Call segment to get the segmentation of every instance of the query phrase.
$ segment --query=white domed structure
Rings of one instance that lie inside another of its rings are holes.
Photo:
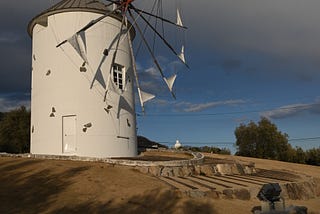
[[[132,25],[127,22],[119,34],[123,19],[121,13],[115,12],[104,18],[89,29],[82,31],[78,31],[113,8],[113,4],[109,7],[97,0],[64,0],[34,18],[29,24],[28,31],[32,38],[32,81],[31,104],[31,153],[36,154],[63,155],[72,155],[92,157],[131,157],[137,155],[136,119],[135,112],[135,104],[133,88],[134,75],[131,48],[131,40],[135,35],[134,28],[127,29]],[[117,57],[113,59],[114,51],[117,50]],[[120,33],[121,39],[117,40]]]
[[[179,140],[176,140],[175,146],[174,144],[175,149],[178,149],[182,147],[182,145]]]

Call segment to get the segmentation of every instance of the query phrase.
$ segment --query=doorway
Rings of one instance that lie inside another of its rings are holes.
[[[72,154],[76,152],[76,116],[74,115],[70,115],[72,116],[63,116],[62,119],[63,125],[62,123],[63,135],[63,147],[62,149],[63,153],[67,153],[68,154],[72,153]]]

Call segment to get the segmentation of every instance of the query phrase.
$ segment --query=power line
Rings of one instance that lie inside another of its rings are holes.
[[[300,141],[315,140],[320,140],[320,137],[308,137],[304,138],[296,138],[290,139],[287,141]]]
[[[182,143],[185,145],[200,145],[198,144],[205,145],[231,145],[235,143],[233,142],[198,142],[200,141],[196,142],[187,142],[183,141]],[[176,143],[174,141],[170,142],[167,141],[163,142],[158,142],[156,143],[165,144],[172,144]]]
[[[220,145],[232,145],[236,143],[234,142],[209,142],[193,141],[183,141],[183,144],[188,145]],[[298,138],[288,139],[288,141],[301,141],[316,140],[320,140],[320,137],[307,137],[303,138]],[[160,142],[160,141],[156,143],[165,144],[173,144],[176,142],[172,141],[164,141]]]
[[[299,109],[302,107],[300,106],[293,106],[291,107],[285,107],[274,109],[269,109],[255,110],[239,111],[229,112],[211,113],[179,113],[161,114],[155,114],[157,113],[149,114],[137,113],[137,116],[140,117],[146,116],[153,117],[159,116],[168,117],[188,117],[207,116],[213,116],[226,115],[230,115],[248,113],[254,113],[271,111],[278,110],[284,110]]]

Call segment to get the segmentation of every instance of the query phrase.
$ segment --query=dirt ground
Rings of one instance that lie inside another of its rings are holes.
[[[4,157],[0,157],[0,213],[122,213],[194,213],[203,213],[222,214],[227,213],[248,214],[254,206],[260,205],[259,201],[255,199],[248,201],[205,198],[190,198],[175,191],[169,186],[155,177],[143,174],[129,167],[108,165],[104,163],[50,160]],[[295,171],[320,178],[320,167],[316,167],[263,160],[228,156],[220,156],[214,155],[214,158],[225,159],[239,158],[240,161],[255,162],[257,167],[264,169],[276,168]],[[304,201],[287,201],[287,205],[293,204],[308,207],[309,213],[320,214],[320,198]]]

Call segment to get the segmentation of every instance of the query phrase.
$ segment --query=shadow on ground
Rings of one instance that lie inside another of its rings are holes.
[[[135,196],[126,201],[124,201],[121,203],[117,203],[117,205],[113,205],[113,200],[105,203],[93,202],[95,201],[88,202],[74,206],[69,206],[58,209],[52,212],[56,214],[65,213],[137,213],[141,214],[160,213],[178,213],[191,214],[198,213],[209,214],[213,214],[217,213],[214,208],[212,204],[205,202],[189,200],[182,202],[180,197],[173,191],[168,191],[162,192],[159,190],[155,190],[140,196]]]
[[[14,161],[3,162],[0,167],[0,202],[0,213],[40,213],[45,211],[49,206],[55,202],[54,197],[63,191],[70,183],[69,179],[87,169],[87,167],[80,167],[69,169],[60,173],[54,173],[49,169],[37,170],[37,164],[41,163],[41,160],[18,160]]]
[[[6,160],[1,160],[0,171],[0,213],[4,213],[8,214],[15,213],[102,213],[137,213],[141,214],[146,213],[206,213],[214,214],[216,212],[212,204],[206,201],[185,199],[181,197],[178,193],[172,190],[166,190],[156,189],[143,193],[143,194],[125,198],[115,198],[109,197],[101,198],[98,194],[85,200],[77,200],[78,193],[70,191],[68,188],[80,178],[86,179],[85,173],[92,166],[76,166],[62,167],[61,162],[54,162],[48,165],[42,160],[26,159]],[[88,194],[84,191],[79,193],[85,196]],[[59,203],[63,197],[64,204]]]

